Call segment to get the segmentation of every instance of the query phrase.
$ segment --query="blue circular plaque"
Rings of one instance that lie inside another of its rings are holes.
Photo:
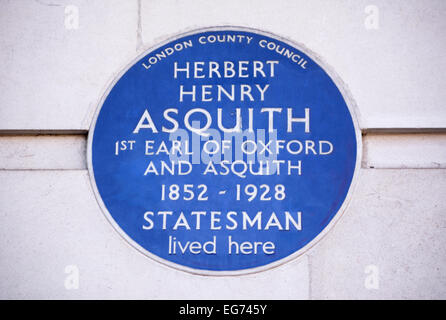
[[[146,255],[167,265],[198,274],[229,275],[255,272],[279,265],[300,255],[321,238],[339,217],[347,205],[359,168],[361,152],[361,138],[351,102],[337,77],[312,54],[301,46],[265,32],[243,28],[222,27],[197,30],[171,39],[141,55],[115,79],[102,99],[89,132],[88,151],[88,165],[94,191],[101,207],[112,224],[126,240]]]

